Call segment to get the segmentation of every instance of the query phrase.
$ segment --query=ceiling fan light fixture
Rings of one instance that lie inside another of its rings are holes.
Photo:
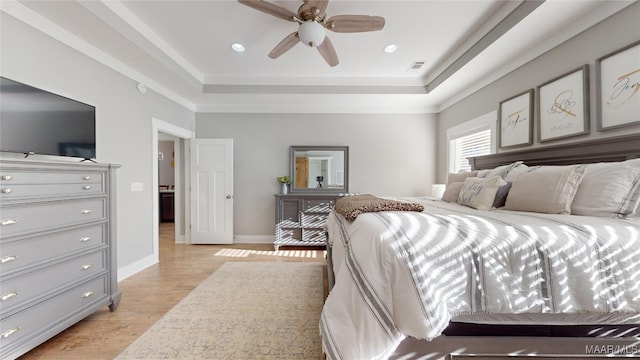
[[[312,47],[316,47],[322,44],[324,40],[325,36],[325,29],[322,25],[317,22],[313,21],[307,21],[300,24],[298,31],[298,36],[301,42],[306,45]]]

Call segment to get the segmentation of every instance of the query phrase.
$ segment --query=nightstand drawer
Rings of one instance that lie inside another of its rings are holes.
[[[1,243],[2,249],[0,256],[0,273],[4,276],[10,275],[13,271],[19,271],[31,266],[37,265],[49,261],[54,258],[64,255],[106,245],[107,242],[105,225],[101,224],[92,226],[80,228],[68,231],[52,233],[45,235],[4,242]],[[33,250],[38,248],[38,252]]]
[[[0,228],[3,238],[10,236],[17,235],[34,233],[40,231],[65,227],[70,225],[81,224],[93,221],[106,220],[106,206],[105,199],[100,198],[96,199],[53,202],[40,204],[32,206],[28,205],[10,206],[0,208]]]
[[[21,306],[26,302],[34,300],[47,294],[61,287],[92,276],[106,269],[106,255],[104,251],[98,251],[93,253],[87,254],[52,265],[40,270],[33,271],[25,274],[8,279],[3,278],[0,282],[0,311],[6,313],[17,307]]]
[[[61,323],[66,322],[66,326],[78,320],[77,314],[108,300],[106,275],[85,283],[25,310],[3,319],[0,323],[0,335],[2,343],[0,358],[8,358],[10,354],[17,352],[20,346],[32,339],[48,332],[54,327],[59,327]]]

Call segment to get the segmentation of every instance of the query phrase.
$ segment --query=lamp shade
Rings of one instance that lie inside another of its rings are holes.
[[[429,194],[433,197],[438,198],[442,198],[443,195],[446,188],[446,184],[432,184],[431,189],[431,193]]]
[[[298,36],[301,42],[310,47],[315,47],[321,45],[324,40],[325,36],[325,28],[317,22],[313,21],[308,21],[300,24],[298,31]]]

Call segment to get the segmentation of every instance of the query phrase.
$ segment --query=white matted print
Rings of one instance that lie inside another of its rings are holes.
[[[597,90],[596,100],[597,102],[598,130],[605,130],[640,123],[640,41],[638,41],[596,60]]]
[[[532,132],[533,126],[533,94],[534,90],[531,89],[499,103],[499,109],[498,127],[499,135],[499,147],[502,148],[521,145],[529,145],[533,143],[533,136]]]
[[[588,74],[588,64],[560,76],[537,87],[538,109],[538,140],[542,142],[589,133]]]

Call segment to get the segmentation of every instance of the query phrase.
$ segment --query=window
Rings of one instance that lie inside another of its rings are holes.
[[[447,140],[447,171],[454,173],[463,170],[470,170],[470,166],[467,159],[469,157],[491,154],[495,152],[495,139],[497,116],[497,111],[493,111],[449,128],[446,130]]]
[[[471,168],[467,159],[468,157],[491,154],[491,129],[486,129],[481,131],[477,132],[451,140],[451,146],[452,172],[458,172],[462,170],[470,172]]]

